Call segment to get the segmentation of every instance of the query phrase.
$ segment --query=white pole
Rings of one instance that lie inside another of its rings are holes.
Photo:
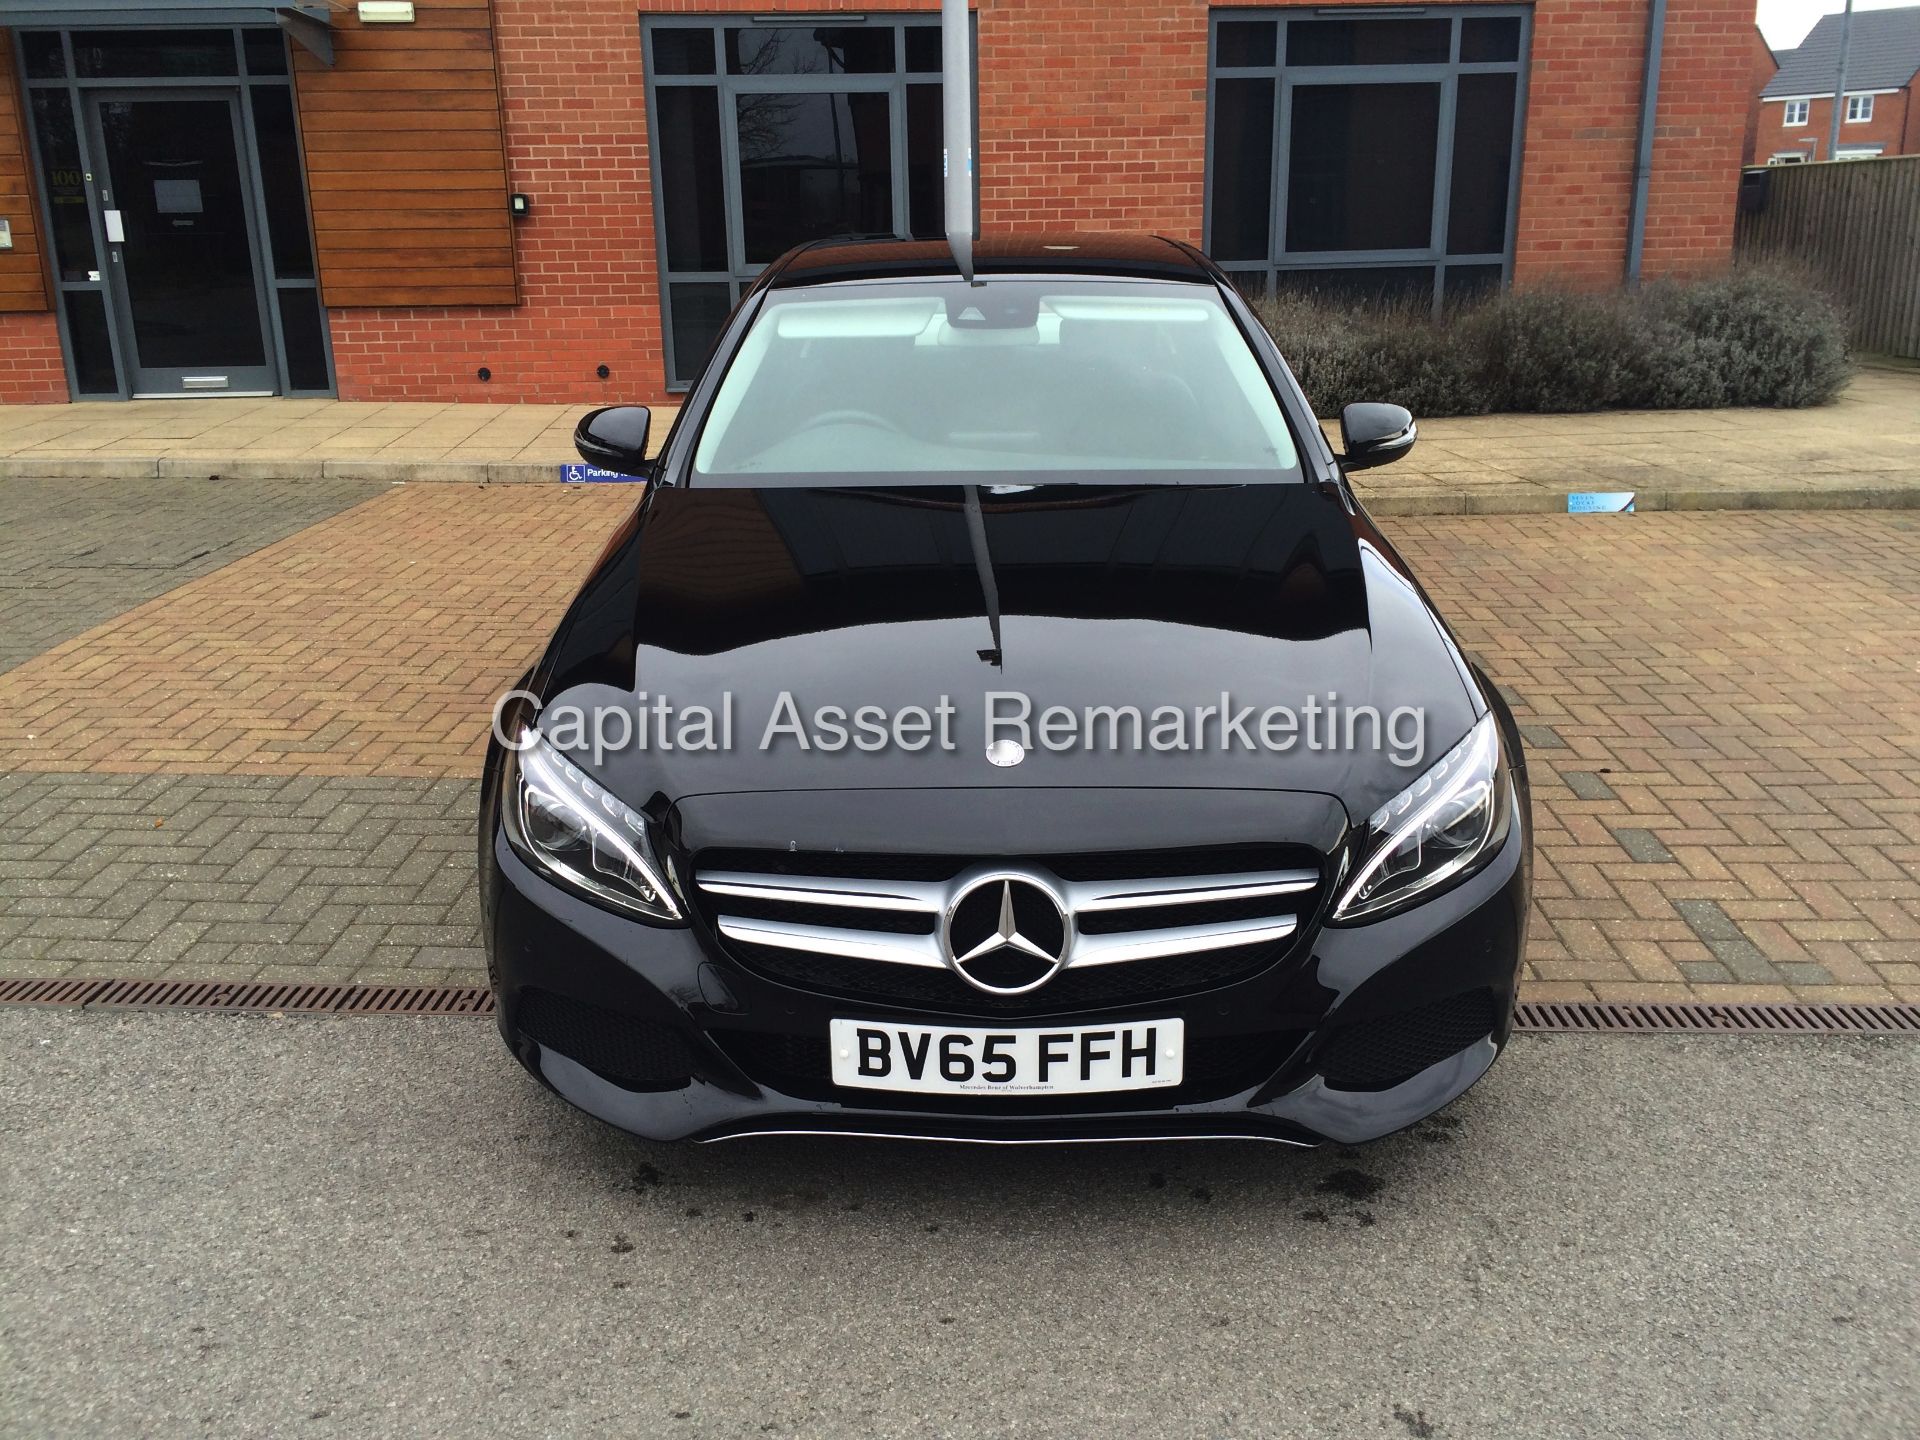
[[[968,0],[942,0],[942,30],[943,64],[942,75],[946,237],[962,277],[970,283],[973,279],[972,241],[974,232],[972,125],[973,77]]]
[[[1851,25],[1854,9],[1853,0],[1846,0],[1842,22],[1839,59],[1831,110],[1828,160],[1837,160],[1841,130],[1847,71],[1850,59]]]

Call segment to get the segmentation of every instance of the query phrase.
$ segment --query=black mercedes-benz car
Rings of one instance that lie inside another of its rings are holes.
[[[485,929],[501,1033],[530,1072],[582,1110],[655,1140],[821,1132],[990,1142],[1249,1137],[1305,1144],[1373,1139],[1422,1118],[1472,1086],[1506,1043],[1528,913],[1531,811],[1518,733],[1494,686],[1468,660],[1345,477],[1406,452],[1416,430],[1397,406],[1350,405],[1334,454],[1277,348],[1223,273],[1185,244],[1144,236],[988,237],[965,275],[943,244],[826,242],[789,253],[746,293],[654,461],[645,459],[648,412],[628,406],[594,412],[575,437],[587,460],[650,481],[520,688],[497,706],[479,823]]]

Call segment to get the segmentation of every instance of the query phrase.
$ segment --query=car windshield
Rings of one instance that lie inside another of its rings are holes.
[[[771,292],[726,372],[702,431],[692,466],[696,479],[716,483],[872,484],[1033,476],[1035,483],[1241,482],[1297,476],[1297,451],[1279,401],[1252,349],[1215,291],[1197,283],[1062,278],[859,282]]]

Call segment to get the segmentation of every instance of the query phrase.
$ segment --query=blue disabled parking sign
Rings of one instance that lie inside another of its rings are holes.
[[[561,466],[561,480],[566,483],[644,483],[644,477],[633,476],[582,463],[566,463]]]
[[[1571,514],[1590,513],[1635,513],[1635,492],[1575,492],[1568,495],[1567,512]]]

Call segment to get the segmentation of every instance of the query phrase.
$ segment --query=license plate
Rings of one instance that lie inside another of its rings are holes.
[[[844,1087],[937,1094],[1087,1094],[1155,1088],[1180,1084],[1184,1057],[1184,1020],[1168,1019],[1107,1026],[997,1029],[933,1027],[837,1019],[830,1021],[833,1082]]]

